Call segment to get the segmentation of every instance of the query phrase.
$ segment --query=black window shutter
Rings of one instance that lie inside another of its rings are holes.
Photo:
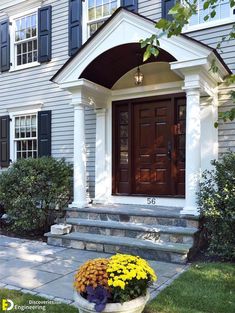
[[[170,15],[168,15],[169,10],[175,5],[176,1],[177,0],[162,0],[162,18],[169,20],[172,20],[172,16]]]
[[[139,11],[138,10],[138,0],[121,0],[121,6],[124,7],[130,11],[135,12]]]
[[[3,167],[7,167],[9,166],[10,158],[10,120],[9,116],[4,116],[0,117],[0,165],[3,169]]]
[[[0,66],[1,72],[9,71],[10,67],[10,44],[9,25],[9,20],[5,20],[1,22],[0,27],[0,59],[1,57]]]
[[[71,56],[75,54],[78,50],[80,47],[82,43],[82,0],[69,0],[69,21],[68,25],[69,29],[69,55]]]
[[[52,29],[52,8],[51,6],[47,6],[38,9],[38,61],[42,63],[47,62],[51,60],[51,49]]]
[[[51,111],[49,110],[47,111],[42,111],[38,112],[38,155],[39,157],[46,156],[51,156]]]

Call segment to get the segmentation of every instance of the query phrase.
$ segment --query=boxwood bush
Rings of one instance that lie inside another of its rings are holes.
[[[231,152],[230,153],[224,154],[221,160],[211,162],[214,166],[214,170],[204,172],[199,194],[199,204],[201,215],[204,217],[203,222],[204,229],[208,240],[208,249],[209,255],[217,256],[218,257],[229,260],[235,259],[235,153]]]
[[[44,157],[35,159],[22,159],[17,161],[10,167],[0,175],[0,200],[4,205],[5,210],[12,220],[12,230],[20,233],[27,232],[40,232],[47,231],[50,225],[54,222],[55,216],[62,214],[63,208],[67,205],[71,198],[72,180],[72,167],[62,159],[58,160],[51,157]]]

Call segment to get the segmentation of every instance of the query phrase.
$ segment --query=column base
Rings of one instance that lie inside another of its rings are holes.
[[[198,208],[195,206],[185,206],[180,212],[181,215],[188,215],[199,216],[200,213],[199,212]]]
[[[86,202],[74,202],[70,204],[69,203],[69,208],[84,208],[88,207],[88,203]]]

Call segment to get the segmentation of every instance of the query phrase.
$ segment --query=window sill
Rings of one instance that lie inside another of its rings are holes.
[[[233,23],[235,22],[235,16],[233,17],[224,19],[215,21],[207,22],[195,25],[189,26],[185,26],[183,29],[182,33],[187,33],[201,30],[206,29],[212,28],[228,24]]]
[[[15,67],[11,67],[11,70],[10,68],[9,72],[13,72],[22,70],[34,67],[40,66],[42,64],[38,62],[34,62],[32,63],[23,65]]]

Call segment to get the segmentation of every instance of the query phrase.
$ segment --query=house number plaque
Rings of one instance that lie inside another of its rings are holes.
[[[156,205],[157,203],[157,198],[155,197],[148,197],[147,200],[147,204],[150,205]]]

